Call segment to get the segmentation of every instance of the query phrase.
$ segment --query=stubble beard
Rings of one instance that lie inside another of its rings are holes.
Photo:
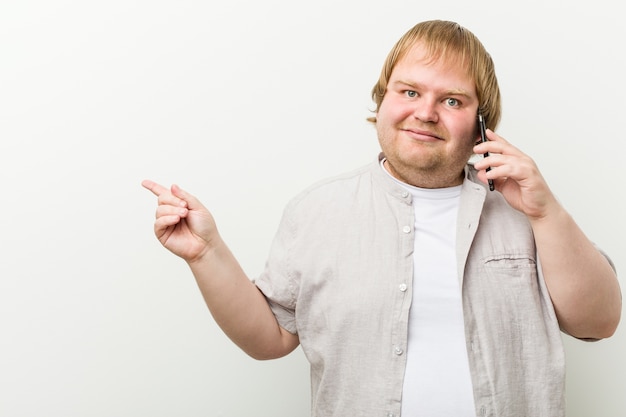
[[[462,184],[464,173],[464,168],[472,154],[473,143],[464,153],[460,148],[455,155],[448,155],[444,152],[440,150],[424,149],[424,152],[416,152],[416,154],[410,156],[401,154],[397,151],[392,154],[384,153],[387,159],[387,163],[386,167],[393,176],[406,183],[421,188],[444,188]],[[416,144],[416,146],[422,146],[427,148],[429,144]],[[381,146],[384,152],[383,142],[381,140]]]

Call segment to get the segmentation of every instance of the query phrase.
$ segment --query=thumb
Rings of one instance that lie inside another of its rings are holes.
[[[184,190],[174,183],[171,187],[171,192],[174,196],[179,198],[185,202],[189,210],[196,210],[205,209],[204,207],[196,197],[189,193]]]

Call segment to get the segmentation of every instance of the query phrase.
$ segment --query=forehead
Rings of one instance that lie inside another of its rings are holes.
[[[442,50],[434,51],[429,50],[422,43],[417,43],[406,50],[396,63],[391,75],[391,79],[400,77],[406,79],[416,82],[423,82],[430,81],[431,83],[442,84],[450,83],[456,85],[448,85],[447,88],[461,88],[468,91],[469,93],[476,94],[475,82],[470,75],[466,65],[461,57],[449,51]]]

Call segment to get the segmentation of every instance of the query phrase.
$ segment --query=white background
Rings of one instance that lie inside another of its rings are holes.
[[[361,1],[153,1],[3,0],[0,7],[0,415],[4,417],[108,417],[167,416],[288,417],[309,415],[308,366],[300,350],[278,361],[256,362],[241,352],[216,328],[184,262],[163,249],[152,234],[155,198],[139,184],[146,177],[165,184],[177,183],[199,197],[212,211],[227,242],[251,277],[260,273],[286,200],[315,180],[371,162],[379,151],[373,129],[364,121],[373,106],[369,94],[392,43],[418,21],[435,18],[455,20],[476,33],[494,57],[503,95],[504,116],[498,132],[534,157],[558,197],[592,239],[612,255],[620,273],[626,265],[624,250],[623,133],[626,64],[623,49],[626,32],[619,3],[607,0],[581,3],[560,1]],[[570,417],[623,417],[626,413],[624,348],[626,343],[623,326],[612,339],[587,344],[565,337],[568,365],[568,409]]]

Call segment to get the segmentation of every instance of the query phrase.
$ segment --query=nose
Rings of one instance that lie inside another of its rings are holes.
[[[415,118],[425,123],[436,123],[438,120],[438,114],[436,104],[434,101],[426,97],[422,97],[421,99],[416,101],[414,105],[413,114]]]

